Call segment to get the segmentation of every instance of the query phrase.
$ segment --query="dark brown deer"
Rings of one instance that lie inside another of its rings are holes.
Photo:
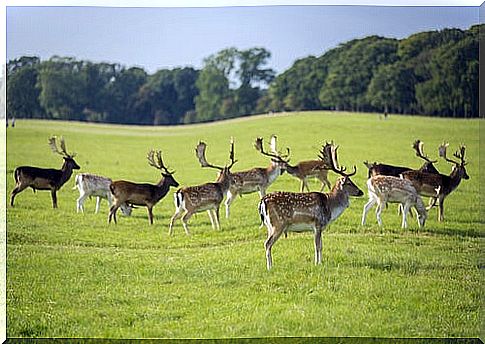
[[[190,234],[187,222],[193,214],[207,210],[213,229],[220,229],[219,216],[219,211],[220,205],[225,195],[233,182],[230,170],[237,161],[234,158],[234,142],[232,139],[229,158],[231,162],[228,166],[222,167],[214,165],[208,163],[205,156],[206,144],[200,141],[196,149],[196,155],[202,167],[206,167],[216,169],[220,171],[218,178],[215,182],[207,183],[201,185],[185,187],[180,189],[174,194],[174,198],[176,210],[170,221],[169,230],[169,234],[172,235],[174,222],[180,217],[186,234]]]
[[[129,181],[121,180],[112,182],[110,186],[110,190],[113,197],[113,204],[110,208],[108,219],[109,224],[112,218],[117,222],[116,213],[119,207],[124,204],[143,206],[147,207],[149,223],[153,225],[153,216],[152,209],[168,192],[171,187],[179,187],[178,182],[173,178],[174,171],[169,171],[165,166],[162,159],[162,152],[151,150],[147,156],[148,164],[161,171],[162,178],[157,184],[139,183],[134,183]]]
[[[277,192],[266,195],[259,203],[259,211],[262,221],[268,229],[268,237],[264,244],[266,252],[267,268],[271,270],[272,264],[271,248],[280,236],[288,231],[301,231],[310,230],[314,232],[315,252],[315,264],[321,264],[321,253],[322,249],[321,236],[322,232],[327,225],[337,219],[349,205],[349,196],[362,196],[363,192],[351,181],[350,177],[356,174],[356,168],[348,175],[345,167],[338,168],[337,155],[337,147],[332,143],[327,143],[321,150],[320,159],[333,171],[341,176],[329,193],[313,192],[305,193]]]
[[[271,163],[267,168],[257,167],[243,171],[232,173],[233,182],[227,192],[225,204],[226,210],[226,218],[229,218],[230,208],[231,205],[238,195],[250,194],[251,193],[258,192],[261,198],[265,195],[267,189],[280,175],[284,173],[287,163],[286,156],[276,151],[276,136],[272,135],[270,143],[272,153],[269,153],[264,150],[262,138],[257,138],[255,142],[255,148],[263,155],[271,158]]]
[[[57,208],[57,192],[71,177],[73,170],[77,170],[81,167],[75,162],[74,158],[75,154],[69,154],[66,149],[65,141],[63,137],[59,138],[61,151],[57,148],[57,137],[51,137],[49,140],[49,145],[54,152],[63,156],[64,162],[61,169],[48,169],[29,166],[23,166],[15,168],[14,175],[16,185],[11,194],[10,204],[14,207],[14,202],[15,196],[30,186],[34,192],[37,190],[50,190],[52,199],[53,208]]]
[[[412,168],[378,163],[377,162],[371,163],[364,161],[364,163],[368,169],[368,178],[371,178],[372,176],[381,175],[393,176],[397,177],[404,172],[413,170]],[[426,161],[419,169],[419,171],[431,173],[439,173],[433,164],[437,161],[435,160],[430,160],[424,153],[423,147],[424,143],[420,140],[416,140],[413,145],[413,149],[415,150],[417,156]]]
[[[434,200],[427,209],[434,207],[437,198],[439,202],[438,222],[444,221],[444,201],[447,196],[458,187],[462,179],[469,179],[465,166],[467,164],[465,160],[465,152],[466,148],[463,144],[458,151],[454,155],[459,161],[449,159],[446,155],[448,144],[444,142],[439,149],[439,155],[448,162],[452,163],[453,165],[450,175],[445,175],[419,171],[409,171],[402,173],[403,178],[410,180],[413,184],[415,188],[420,195],[434,198]]]

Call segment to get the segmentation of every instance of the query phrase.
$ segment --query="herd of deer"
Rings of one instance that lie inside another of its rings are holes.
[[[268,228],[268,237],[264,244],[268,270],[272,267],[271,249],[282,233],[310,230],[314,231],[315,263],[320,265],[322,248],[321,235],[324,228],[339,217],[348,206],[350,196],[362,196],[363,192],[350,179],[357,171],[355,165],[351,173],[346,173],[346,168],[339,166],[337,155],[338,146],[331,142],[324,143],[317,160],[303,161],[294,166],[289,165],[289,148],[285,154],[278,151],[276,145],[276,136],[272,135],[270,142],[270,152],[265,151],[262,138],[257,138],[254,145],[261,154],[271,159],[271,164],[266,168],[256,168],[239,172],[230,172],[236,162],[234,154],[234,142],[231,138],[228,166],[219,166],[208,163],[205,155],[207,145],[201,141],[196,148],[196,155],[201,166],[215,169],[219,171],[216,181],[194,186],[180,188],[174,193],[175,212],[170,221],[169,234],[173,234],[174,222],[180,217],[185,231],[189,235],[188,221],[193,214],[207,211],[213,228],[220,229],[219,208],[225,196],[226,217],[230,216],[230,206],[238,195],[258,192],[261,198],[258,208],[262,224]],[[461,180],[469,178],[465,168],[465,146],[461,146],[454,156],[457,160],[449,159],[446,154],[448,144],[441,144],[438,155],[453,165],[451,173],[447,175],[439,173],[433,165],[436,161],[430,160],[423,152],[423,142],[417,140],[413,146],[417,156],[426,161],[419,171],[404,167],[364,162],[369,171],[367,184],[369,200],[364,206],[361,225],[365,224],[367,212],[377,203],[376,213],[378,224],[382,225],[381,212],[387,203],[399,203],[402,214],[402,228],[407,226],[407,215],[412,207],[416,210],[419,227],[424,226],[428,210],[439,203],[438,221],[444,221],[444,200],[459,184]],[[106,198],[110,205],[108,222],[117,222],[116,214],[119,207],[125,215],[130,216],[133,206],[145,206],[148,211],[149,223],[153,224],[152,208],[169,192],[170,187],[179,187],[178,182],[174,178],[174,172],[167,169],[162,160],[162,152],[151,150],[147,156],[149,165],[161,171],[162,177],[158,184],[138,183],[123,180],[113,181],[108,178],[86,173],[78,174],[75,179],[75,188],[79,188],[80,196],[77,201],[77,211],[83,211],[83,201],[90,196],[97,197],[96,212],[99,211],[100,198]],[[74,155],[67,152],[64,138],[59,139],[60,151],[57,145],[57,137],[51,137],[48,142],[53,152],[63,155],[64,163],[60,170],[23,166],[16,168],[14,174],[16,185],[11,194],[10,205],[14,205],[15,196],[28,187],[37,190],[50,190],[54,209],[58,207],[56,192],[69,180],[74,170],[81,169],[74,159]],[[267,188],[285,171],[301,180],[301,192],[274,192],[266,195]],[[322,182],[321,192],[310,192],[307,182],[308,178],[316,178]],[[330,170],[341,176],[332,188],[327,176]],[[421,196],[431,197],[428,207],[424,206]],[[325,186],[329,188],[329,192],[323,193]]]

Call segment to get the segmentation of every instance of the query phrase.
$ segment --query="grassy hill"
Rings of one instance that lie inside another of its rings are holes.
[[[288,115],[254,117],[208,124],[176,127],[136,127],[48,121],[21,121],[7,132],[7,193],[15,185],[10,172],[17,166],[26,164],[43,167],[61,167],[61,158],[50,152],[46,139],[53,134],[65,136],[68,150],[78,152],[76,160],[84,172],[91,172],[119,179],[156,183],[160,174],[146,163],[146,153],[151,148],[163,149],[165,163],[176,171],[175,177],[182,187],[215,180],[215,171],[200,168],[193,151],[199,139],[208,142],[207,159],[220,165],[228,160],[229,138],[234,135],[236,146],[236,171],[269,164],[253,147],[254,137],[278,134],[280,148],[291,147],[291,162],[314,158],[323,141],[334,139],[339,146],[339,160],[342,165],[358,167],[358,174],[352,179],[365,191],[367,172],[361,161],[379,161],[418,168],[423,162],[415,156],[410,144],[418,137],[425,142],[425,150],[432,158],[437,157],[437,145],[447,139],[453,152],[460,143],[466,142],[469,180],[464,182],[445,200],[445,223],[437,223],[437,209],[432,209],[425,228],[418,230],[416,219],[411,219],[408,230],[401,229],[396,206],[392,205],[383,214],[384,227],[378,227],[371,211],[366,227],[359,224],[366,197],[352,199],[350,208],[324,233],[322,266],[313,265],[313,237],[312,233],[292,234],[279,240],[273,248],[273,271],[267,272],[263,245],[267,230],[259,227],[258,194],[244,196],[233,203],[230,219],[221,218],[222,231],[213,230],[206,212],[195,216],[190,220],[191,236],[186,236],[180,222],[176,223],[174,237],[168,236],[168,223],[174,211],[173,190],[154,209],[154,226],[149,226],[145,209],[135,209],[132,217],[118,216],[118,224],[107,225],[107,202],[103,203],[100,214],[94,214],[95,200],[86,201],[84,214],[77,214],[75,202],[78,194],[72,178],[58,194],[58,210],[51,209],[50,192],[26,190],[17,196],[15,208],[7,207],[7,337],[78,337],[139,338],[152,337],[195,338],[290,336],[474,337],[480,336],[479,314],[482,305],[483,247],[485,232],[479,212],[479,120],[466,120],[397,116],[381,121],[377,114],[311,112]],[[299,191],[299,181],[285,174],[272,185],[270,190]],[[436,167],[444,173],[449,173],[451,166],[440,159]],[[321,186],[313,181],[311,188],[316,191]],[[337,175],[330,173],[332,183]]]

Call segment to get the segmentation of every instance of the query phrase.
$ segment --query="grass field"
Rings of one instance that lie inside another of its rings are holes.
[[[314,158],[323,141],[334,139],[340,146],[339,162],[343,165],[357,165],[358,174],[352,179],[364,190],[367,173],[362,160],[380,161],[418,168],[421,164],[410,145],[417,137],[425,142],[425,150],[432,158],[437,156],[436,148],[445,138],[454,152],[459,143],[466,142],[469,180],[462,183],[445,201],[445,223],[438,223],[435,208],[431,212],[425,228],[419,230],[413,218],[407,230],[401,229],[396,206],[391,205],[383,214],[384,227],[378,227],[373,212],[369,213],[367,226],[360,226],[360,216],[367,197],[352,199],[350,207],[323,235],[323,265],[313,265],[313,237],[311,233],[293,234],[279,240],[273,248],[273,270],[267,272],[263,245],[267,230],[259,227],[257,194],[244,196],[233,203],[230,220],[221,217],[222,231],[212,230],[207,214],[202,213],[190,219],[191,237],[186,236],[180,222],[176,224],[174,237],[168,236],[168,222],[174,210],[172,190],[154,209],[154,226],[149,226],[145,209],[135,209],[132,217],[118,216],[118,224],[107,225],[107,203],[103,203],[100,214],[94,215],[95,200],[85,202],[85,214],[76,214],[75,200],[79,196],[72,178],[58,194],[58,210],[51,209],[50,193],[25,191],[17,196],[15,208],[7,207],[7,337],[201,338],[292,336],[461,337],[483,337],[480,312],[483,308],[483,247],[485,231],[479,210],[479,121],[397,116],[385,121],[374,115],[312,112],[286,116],[258,117],[201,125],[177,127],[131,127],[43,121],[18,121],[16,128],[7,130],[7,172],[23,164],[45,167],[61,167],[61,158],[50,152],[46,139],[53,134],[64,135],[69,150],[75,150],[82,171],[141,182],[157,182],[159,173],[147,164],[145,156],[150,147],[163,149],[165,163],[176,170],[175,178],[184,186],[215,180],[215,171],[200,168],[194,154],[194,147],[200,139],[207,141],[207,159],[219,165],[227,161],[229,137],[235,136],[237,162],[233,171],[269,164],[252,146],[256,136],[278,135],[280,148],[290,146],[292,162]],[[300,182],[285,174],[271,186],[270,190],[298,191]],[[451,166],[441,160],[436,167],[447,174]],[[13,189],[12,175],[7,173],[7,193]],[[310,185],[315,191],[320,186],[315,182]],[[329,174],[332,183],[337,175]]]

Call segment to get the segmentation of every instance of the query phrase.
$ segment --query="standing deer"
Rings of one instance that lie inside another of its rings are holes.
[[[249,170],[232,173],[232,182],[227,192],[225,204],[226,210],[226,218],[229,218],[231,204],[235,200],[238,195],[249,194],[254,192],[258,192],[261,198],[265,196],[267,188],[277,179],[277,177],[284,173],[287,162],[284,156],[276,151],[276,137],[274,134],[271,138],[271,147],[272,153],[268,153],[264,151],[262,138],[257,138],[255,144],[255,148],[263,155],[271,158],[271,164],[266,168],[261,168],[257,167]]]
[[[450,193],[458,187],[462,179],[468,180],[469,178],[465,166],[467,164],[465,161],[465,152],[466,148],[463,144],[460,148],[460,151],[455,152],[454,155],[459,161],[447,158],[446,151],[449,143],[444,143],[439,148],[439,155],[448,162],[453,164],[452,170],[450,175],[437,174],[419,171],[409,171],[402,173],[402,177],[412,182],[417,191],[420,195],[434,198],[434,201],[428,206],[428,210],[433,207],[438,199],[439,203],[438,221],[444,221],[444,200]]]
[[[230,170],[237,161],[234,158],[234,142],[231,138],[231,145],[229,157],[231,161],[229,166],[222,167],[214,165],[208,163],[205,156],[206,144],[200,141],[196,148],[196,155],[200,163],[203,168],[207,167],[219,170],[220,174],[215,182],[206,183],[201,185],[185,187],[180,189],[174,194],[174,198],[176,210],[170,221],[169,230],[169,234],[172,235],[174,222],[180,217],[186,234],[190,235],[187,222],[193,214],[204,211],[208,213],[211,223],[213,229],[220,229],[219,216],[219,211],[220,205],[225,195],[233,182]]]
[[[330,190],[331,184],[328,178],[328,172],[330,168],[326,163],[320,160],[308,160],[306,161],[302,161],[298,163],[294,166],[287,164],[286,169],[287,173],[301,180],[301,193],[306,189],[310,191],[308,184],[308,179],[315,178],[319,180],[322,184],[321,191],[323,191],[326,185]]]
[[[14,200],[16,195],[28,187],[32,188],[34,192],[37,190],[50,190],[52,199],[53,208],[57,208],[57,192],[71,177],[73,170],[77,170],[81,167],[75,162],[74,158],[75,154],[69,154],[66,149],[65,141],[63,137],[59,138],[61,151],[57,148],[57,140],[56,136],[49,138],[49,145],[54,153],[60,154],[64,160],[63,166],[60,170],[56,169],[48,169],[29,166],[23,166],[15,168],[14,175],[16,185],[11,194],[10,204],[14,207]]]
[[[404,172],[413,170],[412,168],[378,163],[370,163],[364,160],[364,163],[368,169],[368,178],[378,175],[384,175],[393,176],[397,177]],[[418,139],[414,142],[413,147],[418,157],[422,158],[425,162],[419,169],[419,171],[438,174],[439,173],[433,165],[437,160],[431,160],[424,154],[423,145],[424,145],[422,141]]]
[[[173,178],[174,171],[169,171],[165,166],[162,159],[162,152],[151,150],[147,156],[148,164],[161,171],[162,178],[157,184],[139,183],[135,183],[128,181],[121,180],[112,182],[110,186],[110,190],[113,198],[113,204],[110,208],[108,220],[110,224],[112,217],[117,224],[116,213],[119,207],[124,204],[143,206],[147,207],[150,226],[153,224],[153,216],[152,209],[168,192],[171,187],[179,187],[178,182]]]
[[[408,180],[392,176],[377,175],[369,178],[367,182],[369,201],[364,205],[362,219],[362,225],[366,224],[365,223],[367,213],[377,202],[377,207],[376,214],[378,223],[381,227],[382,223],[381,214],[383,209],[386,205],[386,203],[399,203],[403,206],[402,215],[402,228],[407,228],[407,214],[410,208],[414,207],[418,214],[418,226],[423,227],[427,217],[427,213],[423,202],[421,198],[418,194],[412,183]]]
[[[315,255],[315,264],[321,264],[321,253],[322,249],[321,234],[326,226],[337,219],[349,205],[349,196],[362,196],[363,192],[351,181],[350,177],[356,174],[356,166],[351,174],[347,174],[345,167],[338,168],[337,155],[337,147],[332,143],[327,143],[322,147],[320,158],[331,170],[342,176],[336,182],[329,193],[313,192],[305,193],[277,192],[266,195],[260,202],[258,207],[261,219],[268,229],[268,237],[264,244],[266,252],[267,270],[271,270],[272,264],[271,248],[280,236],[288,231],[301,231],[310,230],[314,231]]]

